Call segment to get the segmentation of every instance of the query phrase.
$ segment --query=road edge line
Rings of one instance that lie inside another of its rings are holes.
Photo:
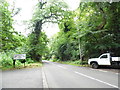
[[[60,65],[56,65],[59,67],[63,69],[67,69],[67,68]]]
[[[99,70],[99,71],[104,72],[109,72],[104,70]]]
[[[90,76],[88,76],[86,75],[75,71],[75,73],[79,74],[80,75],[88,78],[94,80],[105,84],[115,88],[119,88],[119,87],[111,84],[98,79],[94,78]]]

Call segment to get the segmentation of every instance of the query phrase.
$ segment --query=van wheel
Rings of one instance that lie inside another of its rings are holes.
[[[93,63],[91,64],[92,68],[97,69],[98,68],[98,64],[97,63]]]

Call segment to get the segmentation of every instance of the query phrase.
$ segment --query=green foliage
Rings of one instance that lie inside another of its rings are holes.
[[[80,60],[77,60],[73,61],[57,61],[60,63],[65,64],[78,66],[82,66],[87,67],[88,66],[87,61],[83,61],[81,62]]]
[[[120,9],[119,7],[120,3],[113,3],[111,4],[107,2],[105,3],[102,2],[100,3],[91,2],[93,3],[88,3],[82,4],[89,6],[89,15],[87,11],[86,13],[86,9],[88,10],[87,6],[82,13],[83,15],[88,14],[88,17],[86,21],[87,21],[87,25],[86,26],[82,25],[85,23],[80,24],[84,27],[80,28],[81,33],[83,33],[82,38],[81,36],[82,41],[87,42],[87,44],[84,44],[85,50],[85,55],[91,57],[95,57],[96,55],[96,57],[102,53],[104,53],[108,51],[109,52],[115,53],[113,54],[116,56],[120,56],[119,53],[119,42],[118,44],[119,40],[119,35],[114,35],[118,33],[115,33],[120,31],[119,26],[119,22],[120,24],[118,17],[119,17],[118,13],[120,12],[116,11]],[[83,17],[84,18],[86,18],[84,17],[86,16],[82,17],[80,15],[80,23]],[[114,7],[114,11],[110,8],[113,7]],[[114,18],[116,20],[111,20]],[[114,40],[116,37],[116,41]],[[80,8],[82,6],[81,4]],[[113,26],[115,27],[110,27]],[[117,44],[116,42],[117,40]],[[115,28],[116,27],[118,28]]]
[[[34,63],[34,61],[30,58],[26,58],[26,63],[30,64],[28,63]]]
[[[47,37],[44,32],[41,32],[41,34],[39,38],[39,40],[37,44],[36,45],[34,41],[36,40],[34,40],[35,34],[33,33],[29,35],[29,48],[30,48],[28,53],[30,56],[30,58],[31,56],[33,60],[37,61],[35,58],[37,57],[39,62],[40,59],[41,61],[42,56],[46,56],[45,55],[48,50],[47,45],[48,40]],[[37,56],[36,57],[36,55],[37,55]]]
[[[45,57],[48,50],[49,49],[45,46],[47,46],[47,42],[48,42],[47,38],[44,32],[42,32],[42,27],[44,23],[48,22],[57,23],[60,19],[61,21],[61,17],[65,15],[63,14],[68,14],[64,11],[66,11],[66,7],[67,7],[65,3],[59,0],[55,1],[57,0],[51,0],[47,2],[42,1],[44,2],[39,2],[36,6],[35,11],[32,18],[30,26],[33,31],[32,32],[30,36],[30,45],[29,43],[31,50],[29,52],[30,57],[34,60],[39,61],[41,61],[41,58],[44,56]]]
[[[75,46],[78,45],[78,42],[73,41],[76,39],[76,35],[74,38],[73,35],[76,31],[76,28],[74,22],[74,16],[76,15],[72,14],[74,13],[69,11],[69,14],[72,15],[68,17],[66,16],[64,17],[59,24],[60,30],[60,31],[55,37],[51,39],[51,45],[49,46],[52,46],[51,51],[52,54],[56,56],[56,58],[61,60],[64,61],[70,60],[74,60],[78,59],[79,55],[78,57],[78,47]]]
[[[1,27],[0,25],[1,30],[0,28],[1,32],[0,30],[0,35],[1,39],[0,37],[0,42],[2,42],[0,45],[1,49],[0,52],[11,50],[13,50],[18,47],[22,45],[24,40],[24,36],[20,35],[16,32],[14,30],[12,24],[13,24],[13,20],[11,14],[11,13],[8,8],[9,6],[9,4],[4,0],[5,1],[1,1],[0,10],[0,23]]]
[[[20,47],[14,50],[10,50],[6,52],[1,52],[0,55],[1,56],[0,59],[0,69],[2,66],[2,69],[6,69],[13,68],[13,56],[16,54],[22,54],[26,52],[26,51],[21,49],[24,49],[22,47],[20,48]],[[24,63],[28,64],[35,63],[31,58],[28,58],[28,54],[26,55],[27,57],[25,61],[27,61]],[[24,60],[16,60],[15,65],[17,67],[21,67],[23,65],[22,61]]]
[[[102,53],[111,52],[116,56],[120,56],[120,33],[120,17],[119,13],[120,9],[120,2],[115,2],[111,3],[105,2],[82,2],[77,10],[76,10],[72,12],[68,12],[70,13],[68,19],[67,17],[63,18],[59,24],[60,30],[60,31],[53,39],[52,37],[52,42],[50,43],[51,49],[51,56],[54,55],[55,55],[56,58],[61,60],[62,61],[75,60],[74,64],[75,63],[79,63],[80,62],[75,61],[80,59],[80,55],[79,53],[81,52],[82,59],[86,61],[82,61],[83,65],[84,64],[87,62],[86,60],[91,57],[97,57]],[[80,45],[80,52],[79,49],[79,43]],[[75,20],[76,16],[78,18]]]
[[[8,52],[5,53],[5,52],[0,53],[1,58],[0,59],[1,65],[4,66],[2,67],[13,66],[13,55],[17,53],[14,51],[10,51]],[[17,60],[16,65],[20,65],[20,62],[18,61]]]
[[[120,56],[120,6],[120,2],[115,2],[111,3],[105,2],[81,2],[78,9],[74,11],[69,11],[67,8],[67,4],[60,0],[50,0],[47,2],[38,2],[35,9],[32,19],[30,20],[30,24],[29,26],[32,31],[28,38],[18,34],[19,33],[15,32],[12,26],[13,23],[12,14],[8,9],[9,5],[6,1],[2,1],[0,4],[0,27],[3,31],[0,31],[0,38],[1,36],[0,42],[2,42],[0,45],[2,47],[0,51],[2,56],[0,61],[3,66],[11,66],[12,64],[12,58],[13,54],[20,54],[24,53],[27,54],[27,63],[32,63],[35,61],[41,61],[42,58],[46,59],[50,59],[50,57],[52,61],[65,61],[74,64],[85,64],[87,63],[87,59],[91,57],[96,57],[100,55],[102,53],[108,52],[112,52],[115,56]],[[57,34],[52,37],[49,41],[46,35],[42,30],[42,25],[47,22],[58,23],[60,30]],[[17,61],[17,65],[21,65],[21,62]],[[80,57],[82,57],[82,61],[79,61]]]
[[[39,2],[36,6],[36,8],[35,8],[32,20],[32,23],[38,22],[36,21],[42,21],[42,23],[50,22],[54,22],[53,23],[58,21],[56,20],[60,20],[60,18],[66,14],[67,14],[67,4],[64,2],[60,0],[50,0],[46,2],[42,1],[44,2]],[[32,24],[34,25],[36,24]]]
[[[11,13],[9,9],[7,8],[9,8],[9,4],[4,0],[5,1],[1,1],[0,6],[0,29],[3,31],[0,31],[0,38],[1,36],[0,41],[1,42],[0,45],[1,49],[0,50],[1,54],[0,63],[0,67],[6,68],[13,67],[13,55],[18,54],[26,54],[27,58],[26,60],[27,62],[25,63],[32,63],[34,62],[31,58],[29,54],[29,53],[33,48],[32,49],[29,45],[30,42],[29,41],[30,39],[22,35],[18,34],[19,33],[15,31],[12,25],[13,25],[13,21],[12,17],[13,13]],[[47,42],[47,41],[45,33],[41,33],[41,36],[43,36],[39,38],[40,40],[38,41],[40,41],[38,45],[35,47],[37,47],[36,50],[40,50],[36,53],[41,54],[41,52],[43,56],[46,46],[45,46]],[[23,60],[16,60],[16,66],[20,66],[22,61]],[[17,10],[17,13],[14,13],[14,15],[17,14],[18,12]],[[41,46],[39,45],[40,43],[41,45]],[[32,41],[34,41],[33,39]]]

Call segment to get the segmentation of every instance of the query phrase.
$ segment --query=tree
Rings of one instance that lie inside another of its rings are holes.
[[[64,9],[68,6],[64,5],[66,4],[60,1],[52,0],[48,2],[42,2],[42,1],[38,3],[34,14],[33,13],[33,17],[31,21],[32,25],[31,28],[33,28],[32,35],[33,33],[33,41],[31,42],[31,46],[34,46],[30,52],[31,58],[37,61],[40,61],[41,54],[40,53],[36,53],[39,52],[39,49],[37,49],[40,44],[41,46],[39,38],[41,37],[41,35],[42,25],[47,22],[50,22],[57,23],[59,19],[60,20],[62,17],[63,16],[64,16],[66,9]]]
[[[83,15],[81,19],[80,20],[81,23],[79,28],[81,32],[82,36],[82,41],[84,41],[85,53],[86,56],[93,57],[100,55],[101,53],[110,52],[114,53],[114,55],[119,56],[119,52],[115,50],[115,47],[118,51],[119,50],[119,46],[118,42],[120,41],[117,41],[117,44],[115,40],[120,40],[118,39],[117,39],[119,35],[115,35],[115,37],[114,38],[114,34],[117,34],[116,31],[119,32],[119,25],[118,23],[120,22],[118,18],[119,16],[118,17],[119,12],[118,12],[120,8],[119,7],[120,3],[116,2],[111,3],[107,2],[93,2],[89,3],[82,3],[79,8],[80,12],[83,11],[82,14]],[[85,23],[84,24],[84,19],[87,22]],[[114,10],[112,9],[114,6]],[[110,27],[113,26],[115,27]],[[79,36],[81,36],[80,34]],[[115,28],[116,27],[118,28]]]
[[[111,52],[115,55],[113,56],[120,56],[120,40],[119,42],[120,34],[120,21],[119,17],[120,3],[118,2],[108,3],[110,2],[82,2],[77,10],[76,10],[72,13],[68,15],[70,15],[69,17],[71,18],[63,18],[59,24],[60,30],[61,30],[57,35],[55,38],[53,38],[51,46],[52,51],[54,51],[54,55],[61,60],[77,60],[79,59],[78,44],[78,39],[80,39],[81,49],[83,60],[88,60],[88,58],[93,57],[97,57],[102,53]],[[77,21],[73,19],[76,17],[78,17]],[[79,31],[80,33],[77,32]]]
[[[0,26],[1,24],[0,29],[1,27],[0,36],[1,38],[0,39],[1,45],[0,43],[1,51],[0,49],[1,53],[3,51],[13,50],[18,47],[22,45],[22,41],[21,43],[22,39],[24,42],[23,38],[24,40],[23,36],[19,35],[15,30],[14,32],[14,29],[12,25],[13,24],[13,20],[11,14],[12,14],[9,9],[8,10],[9,4],[5,1],[1,1],[0,6]]]

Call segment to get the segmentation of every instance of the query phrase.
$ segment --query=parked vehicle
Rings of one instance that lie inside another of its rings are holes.
[[[100,66],[102,65],[113,66],[120,66],[120,57],[113,57],[109,54],[111,53],[106,53],[101,55],[97,58],[92,58],[88,60],[88,64],[92,66],[91,67],[96,69]]]

